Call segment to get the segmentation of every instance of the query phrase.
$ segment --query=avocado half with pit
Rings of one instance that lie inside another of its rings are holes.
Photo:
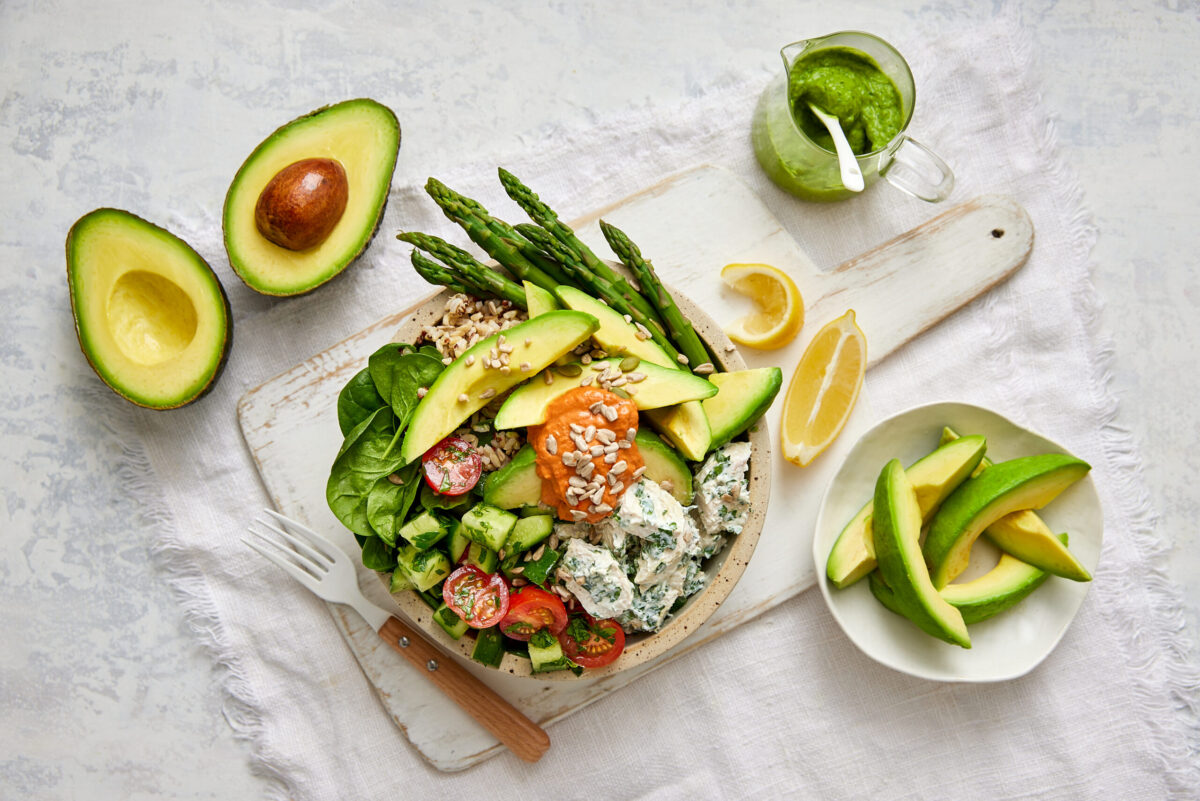
[[[179,237],[127,211],[102,207],[84,216],[73,225],[66,240],[67,275],[73,316],[81,350],[100,378],[119,395],[139,405],[155,409],[173,409],[194,401],[211,389],[225,363],[232,339],[231,307],[219,281],[205,260]]]
[[[252,289],[267,295],[288,296],[310,292],[339,274],[363,252],[372,239],[382,219],[402,136],[397,118],[390,109],[371,99],[355,99],[325,107],[285,124],[259,144],[237,172],[227,194],[223,214],[224,243],[234,272]]]

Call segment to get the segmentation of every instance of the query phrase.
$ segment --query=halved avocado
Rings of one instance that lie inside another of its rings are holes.
[[[1044,454],[1010,460],[992,465],[964,483],[945,501],[930,523],[923,549],[934,584],[939,590],[947,585],[967,567],[972,544],[982,531],[1001,518],[1015,511],[1042,508],[1089,471],[1091,466],[1077,458],[1062,454]]]
[[[702,405],[710,423],[711,433],[710,450],[721,446],[749,428],[767,411],[780,389],[782,381],[782,371],[778,366],[712,374],[709,379],[720,390],[718,394],[703,401]]]
[[[589,366],[577,365],[579,372],[574,376],[566,376],[551,369],[553,383],[547,385],[540,375],[513,392],[501,407],[495,419],[496,429],[510,429],[545,423],[549,402],[581,385],[585,379],[598,374]],[[639,411],[675,405],[686,401],[707,398],[717,394],[717,387],[703,378],[685,371],[671,370],[649,362],[643,362],[635,369],[643,374],[644,380],[635,384],[638,393],[632,398]],[[607,359],[594,361],[592,365],[608,365],[616,371],[623,358],[611,357]]]
[[[883,469],[876,484],[872,525],[879,569],[896,598],[898,611],[925,632],[945,641],[966,648],[970,648],[970,639],[961,613],[940,596],[934,586],[922,555],[919,542],[921,517],[916,494],[899,460],[893,459]]]
[[[257,147],[239,169],[226,196],[223,217],[224,243],[233,269],[249,287],[261,293],[278,296],[298,295],[317,288],[344,270],[370,243],[382,219],[400,144],[400,126],[393,111],[370,99],[356,99],[325,107],[283,125]],[[276,245],[259,232],[255,217],[256,204],[264,188],[280,171],[296,162],[314,158],[333,159],[344,169],[348,186],[346,206],[334,228],[321,243],[297,252]]]
[[[211,267],[188,244],[171,233],[126,211],[102,207],[84,216],[73,225],[66,239],[67,274],[73,315],[81,349],[96,373],[118,394],[139,405],[155,409],[174,409],[196,400],[211,389],[225,363],[232,339],[232,321],[228,299]]]
[[[948,495],[971,475],[982,459],[986,446],[986,439],[980,435],[945,444],[911,465],[905,472],[916,493],[923,524],[930,519]],[[828,557],[826,573],[831,582],[839,588],[850,586],[875,569],[876,561],[871,524],[873,501],[868,501],[842,530]]]
[[[524,381],[590,337],[598,326],[594,316],[576,311],[563,310],[548,312],[482,340],[466,351],[440,374],[414,412],[401,447],[401,454],[405,464],[411,463],[443,438],[451,433],[472,414],[512,387]],[[490,367],[489,353],[500,345],[501,336],[512,343],[511,364],[528,364],[528,371]]]
[[[987,528],[983,534],[1006,553],[1048,572],[1075,581],[1090,581],[1092,576],[1068,549],[1062,535],[1056,536],[1035,511],[1021,510],[1002,517]],[[953,429],[946,426],[943,430],[942,442],[950,442],[960,437]],[[976,474],[993,464],[985,457],[981,462]]]

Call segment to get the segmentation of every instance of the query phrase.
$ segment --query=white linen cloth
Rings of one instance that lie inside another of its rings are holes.
[[[326,288],[239,321],[227,372],[209,399],[167,416],[133,413],[146,447],[139,493],[164,522],[158,551],[196,632],[210,646],[224,686],[230,725],[252,741],[254,758],[279,798],[609,797],[668,798],[790,797],[1155,799],[1200,795],[1196,761],[1197,668],[1183,661],[1178,593],[1164,578],[1162,549],[1127,435],[1113,425],[1115,402],[1106,390],[1108,350],[1098,339],[1088,260],[1094,235],[1029,74],[1028,43],[1007,24],[895,42],[911,61],[920,91],[912,133],[952,164],[958,180],[951,204],[991,191],[1013,195],[1028,209],[1038,233],[1032,259],[1013,279],[911,343],[868,374],[868,391],[880,416],[931,399],[955,398],[988,406],[1061,441],[1092,464],[1107,516],[1104,553],[1089,595],[1062,643],[1041,666],[1020,680],[984,686],[935,684],[890,671],[861,654],[838,629],[817,592],[808,592],[551,727],[552,749],[538,765],[529,766],[506,753],[461,775],[442,775],[423,762],[381,707],[324,606],[240,544],[242,528],[266,502],[235,422],[236,402],[245,391],[431,290],[413,274],[394,230],[426,230],[464,241],[417,186],[395,188],[380,235],[358,264]],[[940,212],[883,185],[852,201],[830,205],[802,204],[769,185],[754,161],[747,135],[757,93],[771,76],[764,72],[690,98],[680,107],[652,109],[578,130],[550,130],[519,153],[493,154],[437,176],[515,222],[523,217],[503,196],[494,175],[498,163],[515,171],[568,220],[702,162],[727,167],[751,184],[817,264],[828,268]],[[218,220],[195,218],[178,231],[215,263],[222,260]],[[313,454],[312,470],[326,471],[333,454]]]

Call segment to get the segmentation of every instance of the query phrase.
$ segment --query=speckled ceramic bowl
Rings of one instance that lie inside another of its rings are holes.
[[[601,678],[644,663],[661,655],[685,639],[710,617],[727,597],[743,573],[760,537],[770,490],[770,446],[766,422],[760,422],[748,436],[752,448],[749,466],[750,492],[750,517],[742,533],[732,538],[723,550],[704,565],[709,581],[705,589],[690,598],[681,609],[669,617],[665,626],[658,633],[628,635],[623,654],[612,665],[586,670],[578,678],[568,670],[532,675],[529,660],[507,653],[499,669],[513,675],[531,677],[541,681],[579,681]],[[745,363],[718,325],[685,297],[674,292],[678,306],[727,371],[745,369]],[[475,643],[473,631],[456,642],[432,619],[432,610],[415,593],[405,592],[393,596],[406,616],[441,646],[469,660]],[[444,292],[430,299],[396,332],[395,341],[413,341],[423,327],[437,320],[442,313],[448,294]]]

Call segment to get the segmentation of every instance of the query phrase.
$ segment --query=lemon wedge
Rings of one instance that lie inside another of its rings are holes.
[[[798,466],[805,467],[828,447],[842,430],[856,401],[863,382],[867,356],[865,335],[856,323],[854,310],[849,310],[841,317],[825,325],[815,336],[800,359],[789,385],[782,410],[781,440],[784,457]]]
[[[765,264],[728,264],[721,270],[721,278],[731,289],[752,299],[760,309],[754,313],[740,318],[725,328],[725,333],[736,343],[759,349],[774,349],[784,346],[794,338],[802,326],[804,318],[803,300],[797,286],[787,274],[775,267]]]

